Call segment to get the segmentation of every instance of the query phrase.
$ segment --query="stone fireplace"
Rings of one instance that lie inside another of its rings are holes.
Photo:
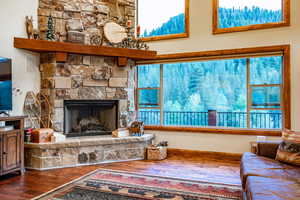
[[[78,166],[113,162],[145,159],[145,147],[152,143],[154,137],[151,133],[138,137],[114,138],[110,136],[113,129],[127,127],[135,118],[135,100],[134,96],[135,80],[134,69],[135,63],[129,59],[126,66],[118,66],[117,58],[110,56],[99,56],[83,54],[68,54],[62,61],[56,53],[43,52],[40,56],[41,88],[41,93],[49,97],[51,122],[53,130],[66,134],[68,138],[64,141],[52,143],[25,143],[25,168],[41,170]],[[96,35],[102,35],[104,23],[114,19],[119,22],[129,20],[135,25],[135,0],[39,0],[38,20],[41,39],[45,39],[48,19],[52,17],[54,22],[57,41],[78,43],[84,45],[94,45],[91,38]],[[101,42],[103,46],[112,46],[105,39]],[[119,7],[115,3],[119,1]]]
[[[119,67],[117,57],[101,56],[74,54],[67,54],[66,62],[61,63],[55,53],[41,53],[40,60],[41,82],[41,92],[49,97],[51,106],[51,119],[53,123],[53,129],[58,132],[66,132],[69,136],[78,131],[74,131],[74,127],[66,126],[65,117],[72,116],[65,112],[70,110],[65,108],[65,103],[72,101],[91,103],[98,101],[117,101],[118,113],[113,126],[111,125],[106,129],[111,132],[113,128],[120,128],[127,127],[130,122],[134,120],[135,116],[134,101],[134,90],[135,86],[134,73],[134,68],[135,64],[132,60],[128,60],[127,66]],[[135,1],[131,0],[50,0],[39,0],[38,21],[41,39],[46,39],[46,34],[48,27],[48,20],[50,16],[53,18],[55,30],[56,40],[58,41],[74,43],[86,45],[95,45],[91,38],[94,36],[102,36],[101,45],[106,46],[112,46],[103,35],[103,27],[105,23],[113,20],[123,26],[126,26],[126,21],[130,20],[135,25]],[[81,120],[83,124],[87,119]],[[76,114],[75,110],[70,112]],[[100,106],[93,104],[98,108]]]
[[[67,137],[89,136],[104,135],[110,135],[113,131],[119,127],[118,122],[119,115],[118,108],[118,101],[114,100],[65,100],[64,103],[64,132]]]
[[[79,110],[83,111],[85,106],[88,109],[84,111],[85,115],[95,110],[91,108],[102,110],[102,115],[108,117],[107,121],[113,118],[105,113],[111,108],[115,110],[114,116],[115,126],[109,126],[109,132],[113,128],[120,128],[127,127],[131,121],[135,120],[134,95],[134,89],[135,85],[133,63],[130,64],[133,66],[122,67],[118,67],[116,63],[115,58],[111,57],[72,55],[68,55],[68,63],[57,63],[53,54],[44,52],[41,56],[41,63],[40,67],[41,73],[41,92],[49,97],[51,108],[51,119],[53,123],[53,129],[58,132],[62,132],[66,131],[70,134],[72,128],[66,125],[65,121],[70,115],[74,116]],[[77,110],[70,111],[71,106],[77,104]],[[89,114],[95,115],[94,112]]]

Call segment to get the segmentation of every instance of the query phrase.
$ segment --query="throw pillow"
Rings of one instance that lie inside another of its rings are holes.
[[[282,138],[284,141],[288,141],[296,143],[300,143],[300,132],[291,131],[291,130],[284,129],[282,132]]]
[[[300,132],[296,132],[288,130],[284,130],[282,133],[282,137],[283,141],[282,142],[279,146],[276,157],[276,160],[286,163],[298,166],[300,166]]]

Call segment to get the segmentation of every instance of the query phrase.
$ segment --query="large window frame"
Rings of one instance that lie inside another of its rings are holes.
[[[251,48],[233,49],[211,51],[197,52],[185,53],[169,54],[161,55],[157,56],[157,59],[150,61],[138,61],[137,64],[139,65],[152,64],[160,64],[173,62],[190,61],[201,61],[214,60],[228,58],[245,58],[259,56],[259,57],[270,56],[278,55],[279,52],[282,56],[282,63],[283,61],[282,69],[281,100],[282,119],[282,129],[291,129],[291,97],[290,90],[291,92],[290,77],[290,45],[279,45],[277,46],[255,47]],[[248,129],[234,128],[212,127],[197,127],[175,126],[146,126],[145,129],[148,130],[173,131],[195,132],[202,133],[226,134],[245,135],[256,135],[277,136],[281,136],[281,130],[259,129]],[[250,94],[252,85],[248,83],[248,91]],[[251,111],[251,106],[249,103],[248,107]],[[268,85],[269,88],[274,85]],[[259,87],[263,85],[255,85]],[[162,108],[160,112],[163,112]],[[138,109],[138,106],[135,107]],[[248,63],[249,66],[249,60]]]
[[[282,14],[283,18],[281,22],[258,24],[244,26],[225,28],[219,28],[219,11],[218,13],[219,7],[219,0],[212,0],[213,14],[213,21],[212,26],[213,34],[219,34],[226,33],[239,32],[253,30],[265,29],[272,28],[288,26],[290,26],[290,0],[282,0]]]
[[[185,2],[185,31],[184,33],[172,34],[159,36],[145,37],[140,37],[141,40],[146,42],[151,41],[164,40],[173,39],[184,38],[188,38],[190,33],[189,28],[190,30],[190,0],[184,0]],[[137,8],[136,11],[136,21],[137,26],[139,25],[138,18],[138,10]],[[136,0],[137,6],[138,9],[138,6],[139,0]]]

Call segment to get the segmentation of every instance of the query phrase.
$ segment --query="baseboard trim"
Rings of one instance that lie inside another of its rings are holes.
[[[190,150],[184,149],[168,148],[168,156],[183,156],[187,158],[192,157],[198,157],[203,156],[215,159],[224,159],[236,161],[240,161],[243,154],[237,153],[218,152],[208,151]]]

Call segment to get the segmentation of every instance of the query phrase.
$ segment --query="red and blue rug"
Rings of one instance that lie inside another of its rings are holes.
[[[37,200],[151,200],[155,199],[178,200],[236,200],[241,199],[241,190],[240,186],[232,185],[211,183],[173,178],[139,174],[121,171],[104,170],[100,169],[62,186],[34,199]]]

